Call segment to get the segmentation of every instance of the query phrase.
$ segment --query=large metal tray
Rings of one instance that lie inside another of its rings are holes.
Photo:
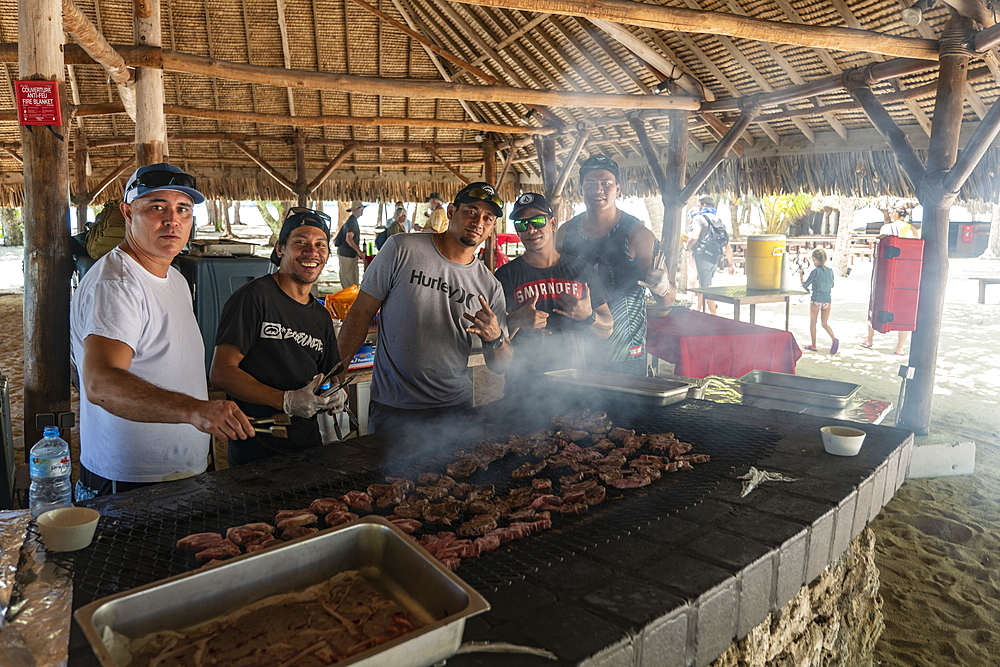
[[[211,569],[183,574],[95,601],[79,609],[74,615],[103,667],[126,667],[112,656],[114,634],[135,638],[157,631],[186,628],[215,618],[272,595],[299,589],[324,581],[342,570],[357,569],[378,590],[396,601],[425,625],[415,631],[338,663],[336,667],[426,667],[454,655],[460,646],[466,618],[489,610],[489,604],[483,597],[381,516],[368,516],[356,522],[233,559]]]
[[[760,370],[754,370],[739,378],[743,395],[803,403],[824,407],[843,408],[854,398],[861,386],[857,384]]]
[[[672,404],[685,399],[693,385],[683,382],[667,380],[661,378],[636,376],[597,371],[577,369],[548,371],[544,374],[554,383],[578,390],[597,391],[619,399],[626,398],[631,401],[637,400],[653,406],[663,406]]]

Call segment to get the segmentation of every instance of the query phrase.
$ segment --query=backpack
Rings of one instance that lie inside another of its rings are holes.
[[[97,216],[95,221],[88,229],[85,242],[87,253],[92,259],[98,259],[122,242],[125,236],[125,219],[120,209],[118,200],[112,200],[107,202]]]
[[[386,228],[376,234],[374,243],[377,250],[381,250],[381,249],[388,239],[388,229]]]
[[[722,221],[715,215],[708,213],[704,213],[699,215],[705,219],[706,225],[693,249],[695,255],[710,261],[718,262],[729,240],[729,236]]]

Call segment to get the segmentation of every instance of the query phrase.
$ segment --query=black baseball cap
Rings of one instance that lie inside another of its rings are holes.
[[[125,187],[124,202],[130,203],[154,191],[167,190],[182,192],[191,198],[193,204],[199,204],[205,201],[205,196],[197,190],[195,178],[186,173],[182,169],[168,163],[156,163],[139,167],[129,178]]]
[[[492,185],[485,182],[473,182],[463,188],[456,196],[453,203],[458,204],[469,203],[481,201],[490,204],[496,217],[502,217],[503,213],[503,201],[496,192]]]
[[[620,170],[618,164],[610,158],[602,154],[597,154],[588,158],[581,164],[579,174],[581,181],[586,173],[592,170],[601,169],[607,170],[613,174],[618,182],[620,179]]]
[[[293,207],[288,211],[278,236],[278,240],[269,258],[274,265],[280,266],[281,260],[276,251],[277,246],[284,246],[293,231],[302,226],[312,226],[320,229],[325,233],[328,243],[331,235],[330,228],[330,216],[322,212],[302,207]]]
[[[536,209],[541,211],[547,215],[552,216],[553,212],[544,195],[536,193],[524,193],[514,202],[513,209],[508,217],[512,220],[519,220],[524,218],[523,211],[530,209]]]

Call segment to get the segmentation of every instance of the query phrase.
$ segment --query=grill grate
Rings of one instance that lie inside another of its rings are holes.
[[[96,599],[197,568],[193,554],[174,548],[177,539],[196,532],[224,532],[227,528],[254,521],[272,521],[276,510],[307,507],[314,498],[341,495],[380,480],[382,476],[413,476],[420,471],[442,471],[453,459],[450,449],[387,464],[382,471],[330,476],[330,469],[317,467],[309,473],[315,480],[291,488],[248,491],[234,495],[209,486],[211,493],[137,509],[135,501],[124,508],[108,504],[92,546],[79,552],[52,555],[54,560],[69,571],[74,581],[74,607],[78,607]],[[772,450],[781,436],[771,429],[720,420],[703,413],[667,408],[638,414],[608,413],[615,423],[646,432],[673,431],[679,439],[694,443],[694,452],[711,454],[712,462],[689,471],[667,475],[647,487],[622,492],[609,487],[607,500],[587,515],[554,517],[554,530],[527,539],[514,541],[478,559],[464,559],[458,574],[478,591],[493,591],[566,559],[649,526],[664,516],[696,505],[718,485],[718,479],[737,466],[754,463]],[[462,481],[497,485],[497,495],[507,492],[511,471],[525,459],[508,457]]]

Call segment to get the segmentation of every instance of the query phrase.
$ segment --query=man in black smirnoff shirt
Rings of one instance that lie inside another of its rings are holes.
[[[506,376],[506,394],[510,397],[529,388],[535,375],[545,371],[596,366],[603,360],[603,351],[595,344],[611,335],[613,323],[604,289],[593,268],[582,259],[559,253],[555,248],[555,221],[550,206],[542,194],[526,193],[517,199],[510,215],[519,236],[526,249],[525,254],[499,268],[495,274],[504,289],[508,313],[507,320],[512,339],[515,353]]]
[[[319,212],[296,208],[285,220],[270,261],[278,266],[277,272],[252,281],[235,292],[223,308],[216,338],[216,349],[211,371],[212,385],[227,392],[248,416],[255,419],[271,417],[283,411],[292,417],[286,438],[278,438],[268,433],[261,433],[244,441],[230,441],[226,459],[231,466],[281,454],[294,453],[323,443],[316,414],[321,411],[342,410],[346,396],[343,390],[328,398],[316,393],[323,375],[331,370],[339,359],[331,317],[328,312],[310,293],[311,286],[318,278],[329,258],[329,219]]]

